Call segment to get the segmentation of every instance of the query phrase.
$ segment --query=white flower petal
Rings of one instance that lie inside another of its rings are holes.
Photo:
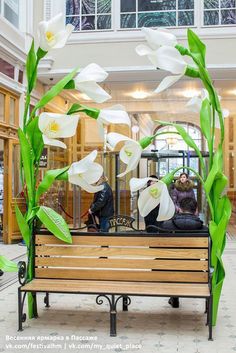
[[[154,30],[150,28],[146,28],[144,27],[143,26],[142,31],[144,34],[148,43],[151,47],[151,48],[155,50],[156,49],[161,45],[173,46],[173,47],[177,44],[177,40],[176,36],[171,33],[170,31],[163,29],[158,28],[157,30]]]
[[[157,221],[163,221],[171,219],[174,216],[175,212],[175,206],[169,194],[168,188],[167,188],[166,184],[160,181],[158,184],[161,191],[160,200],[160,204],[159,213],[157,219]]]
[[[131,141],[133,140],[128,137],[124,135],[117,133],[112,132],[107,134],[107,141],[110,146],[112,146],[112,148],[116,148],[115,147],[119,142],[124,141]]]
[[[136,49],[135,49],[138,55],[143,56],[149,55],[153,53],[153,50],[148,46],[144,44],[141,44],[137,46]]]
[[[105,80],[107,78],[108,74],[103,68],[98,65],[94,63],[88,65],[83,69],[80,72],[76,77],[75,80],[76,83],[83,82],[93,81],[97,82],[101,82]]]
[[[70,183],[80,186],[81,188],[90,193],[95,193],[99,191],[103,190],[104,186],[103,185],[97,186],[90,185],[83,177],[73,175],[69,175],[68,179]]]
[[[104,124],[125,124],[129,126],[131,125],[131,122],[129,116],[127,112],[122,110],[108,109],[102,109],[100,112],[100,113],[97,120],[99,120]]]
[[[170,87],[174,84],[179,80],[181,79],[183,75],[177,75],[175,76],[168,76],[163,79],[160,84],[156,89],[154,92],[156,93],[160,93]]]
[[[70,115],[51,113],[50,113],[45,112],[40,114],[39,119],[38,125],[40,130],[44,134],[49,138],[57,138],[59,137],[64,138],[71,137],[75,135],[79,119],[79,115]]]
[[[68,171],[68,175],[76,175],[81,174],[87,172],[93,163],[97,156],[97,150],[94,150],[88,155],[79,161],[77,162],[73,162]]]
[[[60,147],[65,149],[67,148],[66,144],[62,142],[59,140],[55,139],[51,139],[47,137],[47,136],[43,134],[43,140],[45,145],[55,146],[56,147]]]
[[[121,151],[125,148],[124,146],[120,152],[120,158],[125,164],[125,160],[127,161],[127,167],[125,171],[117,176],[118,177],[122,177],[131,171],[137,168],[137,167],[139,163],[142,152],[142,148],[138,146],[138,148],[133,146],[129,147],[127,147],[129,151],[132,150],[133,150],[134,154],[133,152],[130,158],[129,156],[128,159],[125,159],[125,156],[124,154],[123,156]],[[126,156],[128,155],[125,152]]]
[[[147,186],[147,182],[151,180],[155,181],[156,183],[157,181],[157,179],[149,177],[145,177],[147,178],[131,178],[130,181],[130,188],[131,192],[135,192],[141,189],[142,189]]]
[[[188,102],[187,101],[186,107],[191,111],[195,113],[199,113],[200,112],[202,103],[202,99],[197,96],[192,97]]]
[[[156,60],[158,68],[168,71],[169,71],[174,74],[184,74],[186,70],[187,64],[177,49],[173,47],[165,46],[161,46],[156,52]]]
[[[70,24],[69,23],[66,27],[66,29],[60,32],[56,35],[56,44],[52,47],[55,49],[61,48],[65,46],[68,39],[72,32],[74,28],[74,26]]]
[[[140,195],[138,201],[138,205],[139,211],[142,217],[146,217],[159,203],[160,202],[160,198],[159,197],[157,198],[151,197],[150,192],[150,188],[153,188],[154,184],[153,185],[148,187],[140,193]]]
[[[136,156],[140,156],[142,152],[142,149],[139,143],[133,140],[130,140],[126,141],[124,146],[121,148],[120,153],[120,160],[126,164],[130,163],[130,160]]]
[[[95,183],[99,180],[103,173],[103,168],[100,164],[96,163],[92,163],[88,171],[84,172],[83,175],[84,180],[90,184],[94,184]]]
[[[47,22],[47,31],[49,31],[53,33],[55,33],[59,32],[65,28],[64,23],[63,17],[62,13],[60,13],[58,14],[52,18]]]
[[[89,97],[93,100],[98,103],[102,103],[111,98],[111,96],[102,88],[95,82],[91,81],[87,81],[89,82],[76,82],[76,88],[87,95]]]

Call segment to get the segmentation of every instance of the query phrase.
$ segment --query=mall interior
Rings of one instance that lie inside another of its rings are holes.
[[[50,50],[39,62],[37,79],[29,103],[29,112],[33,111],[38,101],[53,86],[76,67],[80,70],[92,63],[98,64],[108,73],[108,77],[99,85],[112,97],[104,103],[95,103],[86,93],[71,89],[65,89],[38,112],[65,114],[75,102],[91,108],[106,109],[112,106],[123,106],[130,118],[131,126],[120,124],[111,124],[106,127],[105,134],[112,132],[122,134],[136,141],[159,132],[164,134],[157,136],[142,154],[139,166],[121,178],[115,177],[126,169],[119,157],[120,146],[111,151],[97,128],[97,122],[82,111],[75,136],[62,139],[67,149],[49,145],[44,147],[39,166],[39,181],[43,179],[48,170],[63,168],[82,159],[96,149],[98,153],[96,161],[102,165],[113,192],[115,214],[134,218],[135,229],[143,230],[145,226],[138,209],[138,194],[130,192],[129,182],[131,177],[144,178],[154,174],[160,179],[177,167],[190,167],[201,173],[201,166],[198,157],[180,135],[172,135],[173,127],[161,125],[158,121],[177,123],[185,129],[204,156],[206,166],[208,162],[208,146],[200,125],[199,112],[190,110],[189,101],[202,93],[202,81],[184,76],[173,85],[158,94],[153,92],[167,75],[164,70],[156,69],[146,56],[137,56],[136,47],[146,42],[141,27],[165,28],[176,36],[179,45],[187,46],[187,29],[192,29],[206,45],[206,64],[223,109],[225,132],[223,148],[223,166],[228,182],[224,192],[230,199],[232,211],[226,234],[226,245],[223,258],[226,273],[219,306],[217,324],[214,328],[214,342],[208,341],[204,315],[205,303],[202,299],[180,298],[180,308],[171,308],[166,297],[133,296],[128,313],[119,309],[117,337],[109,337],[108,303],[97,305],[94,296],[57,293],[50,294],[50,308],[45,307],[42,293],[38,297],[38,320],[26,318],[23,332],[18,332],[17,295],[18,282],[17,273],[2,271],[0,279],[0,327],[1,341],[0,352],[15,352],[30,340],[47,345],[52,342],[60,344],[42,349],[52,352],[101,352],[158,352],[203,353],[207,352],[228,353],[236,351],[236,306],[235,301],[236,247],[236,46],[236,0],[0,0],[0,254],[15,262],[26,261],[27,251],[17,222],[15,204],[24,212],[28,211],[20,169],[21,158],[18,130],[22,126],[27,89],[26,59],[34,37],[36,49],[39,44],[38,27],[39,21],[48,21],[61,12],[65,25],[72,24],[74,29],[63,48]],[[40,199],[40,204],[53,209],[63,217],[71,229],[83,228],[94,196],[79,187],[63,181],[55,181]],[[208,225],[209,213],[206,196],[202,184],[191,170],[189,176],[193,183],[200,218]],[[43,348],[30,345],[24,351],[32,352]],[[220,140],[220,126],[216,129],[215,144]],[[70,346],[65,346],[65,335],[69,337]],[[37,335],[42,340],[37,342]],[[98,344],[92,345],[93,339]]]

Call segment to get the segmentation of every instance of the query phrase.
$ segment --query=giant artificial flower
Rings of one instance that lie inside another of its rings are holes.
[[[187,102],[186,107],[191,111],[198,114],[200,113],[202,105],[202,102],[206,99],[210,100],[209,99],[209,94],[207,90],[202,88],[200,97],[196,95],[196,96],[193,97]],[[216,111],[215,120],[215,127],[220,129],[220,125],[219,116],[217,112]],[[228,109],[224,109],[222,110],[223,116],[223,118],[227,118],[229,115],[229,111]],[[220,102],[221,98],[218,94],[218,96]]]
[[[130,188],[131,192],[134,192],[144,188],[149,180],[152,180],[153,182],[150,186],[145,188],[140,194],[138,200],[138,205],[139,211],[142,217],[146,217],[154,208],[160,205],[159,212],[157,219],[157,221],[164,221],[170,219],[174,216],[175,212],[175,207],[173,202],[169,194],[168,189],[165,183],[156,179],[147,177],[149,178],[141,178],[143,179],[135,178],[130,179]]]
[[[93,118],[97,121],[101,137],[104,138],[104,125],[117,124],[124,124],[129,126],[131,125],[131,121],[127,112],[125,111],[123,106],[119,105],[114,105],[112,107],[100,110],[95,108],[95,109],[86,108],[84,111],[85,111],[87,115]]]
[[[41,21],[39,24],[39,47],[43,50],[47,52],[51,49],[61,48],[64,47],[68,39],[74,28],[74,26],[70,24],[64,25],[64,18],[62,14],[63,13],[60,13],[48,21]]]
[[[139,141],[138,142],[124,135],[117,133],[108,133],[107,136],[107,144],[110,149],[114,149],[116,145],[120,142],[125,141],[124,145],[121,149],[119,154],[121,161],[127,165],[126,170],[122,173],[118,175],[118,177],[122,177],[137,167],[141,157],[142,151],[151,144],[153,137],[148,137],[144,138]]]
[[[84,69],[83,68],[80,72],[74,79],[75,84],[75,88],[84,93],[93,100],[98,103],[102,103],[111,98],[111,96],[103,89],[97,84],[97,82],[101,82],[105,80],[107,78],[108,74],[105,70],[98,65],[94,63],[87,65]]]
[[[97,156],[97,150],[95,150],[92,152],[87,156],[81,160],[72,164],[69,169],[68,172],[68,179],[70,183],[80,186],[81,188],[90,193],[94,193],[102,190],[104,186],[103,185],[97,186],[91,185],[97,182],[99,180],[103,173],[103,167],[99,164],[94,162]]]
[[[40,114],[39,119],[39,123],[38,121],[39,128],[43,135],[43,140],[45,144],[58,147],[67,148],[65,144],[56,138],[66,138],[71,137],[75,135],[79,119],[79,115],[64,115],[66,114],[49,113],[45,112]]]

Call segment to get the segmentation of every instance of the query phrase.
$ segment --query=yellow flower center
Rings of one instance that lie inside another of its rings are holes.
[[[157,187],[152,187],[154,188],[150,188],[149,192],[152,197],[156,199],[160,196],[160,189],[159,191]]]
[[[132,156],[132,152],[130,150],[126,149],[124,151],[128,157],[131,157]]]
[[[55,133],[59,131],[60,130],[60,126],[56,121],[52,121],[49,125],[48,127],[50,132]]]
[[[48,42],[49,42],[53,41],[55,37],[53,33],[49,31],[47,31],[46,34],[46,38]]]

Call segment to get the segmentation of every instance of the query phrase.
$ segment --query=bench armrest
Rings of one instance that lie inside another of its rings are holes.
[[[25,261],[22,261],[18,262],[18,280],[19,282],[22,286],[25,285],[26,282],[27,270],[26,262]]]

